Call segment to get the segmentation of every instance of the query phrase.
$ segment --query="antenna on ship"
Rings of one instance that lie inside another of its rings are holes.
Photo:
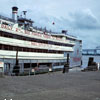
[[[27,11],[23,11],[24,17],[25,19],[26,17],[26,15]]]

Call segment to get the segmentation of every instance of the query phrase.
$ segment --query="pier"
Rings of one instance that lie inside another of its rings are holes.
[[[5,78],[0,78],[0,100],[4,100],[4,99],[8,100],[12,99],[13,100],[100,100],[100,71],[96,71],[92,72],[93,71],[87,72],[71,72],[64,74],[63,73],[59,71],[60,72],[45,74],[43,74],[35,76],[22,76],[24,77],[19,76],[17,77],[5,76]]]

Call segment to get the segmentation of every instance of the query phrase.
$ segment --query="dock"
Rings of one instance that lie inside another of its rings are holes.
[[[42,75],[26,76],[13,76],[15,77],[9,76],[5,76],[4,78],[0,78],[0,100],[6,100],[4,99],[11,100],[9,99],[16,100],[100,100],[100,71],[80,72],[82,71],[71,72],[63,74],[62,71],[59,71],[59,72],[43,74]]]

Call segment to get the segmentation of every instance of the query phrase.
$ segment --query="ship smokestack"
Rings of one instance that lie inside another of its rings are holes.
[[[17,21],[17,19],[18,7],[12,7],[12,19],[16,21]]]

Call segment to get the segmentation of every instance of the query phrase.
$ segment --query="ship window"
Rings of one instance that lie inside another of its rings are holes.
[[[63,52],[61,51],[50,50],[38,49],[29,48],[21,47],[13,46],[0,44],[0,49],[3,50],[9,50],[16,51],[18,47],[18,51],[29,52],[35,52],[46,53],[50,53],[63,54]]]
[[[24,63],[24,68],[30,68],[31,64],[29,63]]]
[[[13,50],[13,46],[9,46],[9,50]]]
[[[2,22],[2,24],[6,25],[10,25],[6,22]]]
[[[4,34],[4,37],[10,37],[6,34]]]
[[[18,51],[22,51],[22,48],[20,47],[18,47]]]
[[[4,49],[2,48],[2,44],[0,44],[0,50]]]
[[[0,36],[2,36],[2,32],[0,32]]]
[[[16,51],[17,50],[16,47],[13,47],[13,50]]]
[[[8,45],[4,45],[4,50],[9,50],[9,46]]]
[[[13,38],[13,36],[11,35],[9,35],[9,38]]]

